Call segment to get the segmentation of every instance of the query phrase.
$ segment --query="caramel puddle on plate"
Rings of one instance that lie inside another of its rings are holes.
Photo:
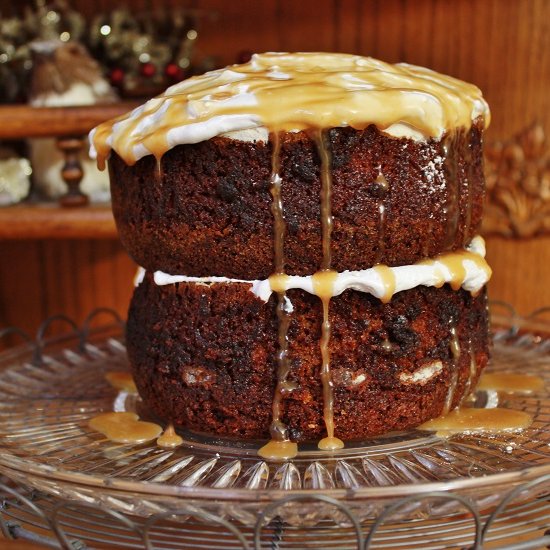
[[[464,407],[455,409],[446,415],[430,420],[419,426],[421,430],[435,431],[437,436],[442,437],[448,437],[455,434],[466,433],[480,433],[493,434],[520,430],[528,428],[532,422],[532,416],[522,411],[500,408],[477,409]]]
[[[263,458],[274,460],[284,460],[293,458],[297,456],[298,450],[297,443],[290,441],[283,441],[271,440],[258,450],[258,455]]]
[[[522,374],[482,374],[477,386],[476,390],[492,390],[505,393],[520,394],[530,394],[544,389],[544,380],[538,376]]]
[[[103,434],[111,441],[119,443],[131,443],[138,444],[148,442],[156,439],[162,434],[162,429],[159,425],[149,422],[141,421],[137,414],[129,412],[108,412],[97,416],[91,419],[89,423],[90,428]]]
[[[531,415],[522,411],[500,408],[494,408],[480,409],[464,407],[460,407],[447,414],[428,421],[421,425],[418,429],[433,431],[440,437],[448,437],[454,434],[463,433],[486,433],[491,434],[521,430],[529,427],[533,420]],[[544,389],[544,380],[538,376],[522,374],[489,374],[481,375],[476,390],[486,391],[491,390],[511,394],[527,395]]]
[[[344,442],[340,439],[333,436],[329,436],[322,439],[318,442],[318,447],[320,450],[331,451],[341,449],[345,447]]]
[[[179,446],[183,444],[183,438],[176,433],[173,424],[169,424],[165,430],[156,441],[158,446],[164,448],[174,448]]]
[[[116,389],[121,391],[125,391],[129,393],[137,393],[137,389],[135,383],[131,374],[126,372],[110,372],[105,375],[105,378],[110,385]]]
[[[89,421],[89,427],[101,433],[113,442],[130,443],[143,443],[156,439],[157,445],[163,448],[174,448],[183,444],[183,440],[175,431],[173,425],[169,424],[163,433],[161,426],[151,422],[141,421],[137,414],[129,412],[110,412],[96,416]],[[125,391],[132,394],[138,394],[135,383],[131,374],[126,372],[109,372],[104,376],[110,385],[120,391]]]

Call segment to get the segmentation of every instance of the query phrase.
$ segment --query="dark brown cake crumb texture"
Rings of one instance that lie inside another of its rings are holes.
[[[237,437],[268,438],[275,379],[277,322],[274,297],[266,304],[252,293],[248,284],[181,284],[158,286],[149,274],[135,292],[129,314],[127,334],[129,355],[138,389],[146,405],[160,417],[197,431]],[[452,406],[459,404],[470,373],[470,345],[476,362],[476,379],[488,359],[488,331],[485,293],[473,299],[466,290],[452,291],[447,285],[440,289],[421,287],[398,293],[388,305],[369,295],[351,290],[331,300],[330,317],[332,323],[331,364],[334,384],[336,436],[346,440],[372,436],[413,426],[441,414],[449,385],[453,360],[450,349],[450,327],[456,326],[461,352],[457,365],[460,377]],[[283,400],[283,420],[289,427],[292,439],[298,441],[316,439],[324,435],[322,388],[319,373],[321,359],[319,343],[322,314],[320,300],[302,291],[288,291],[294,310],[289,332],[290,380],[296,382],[298,388]],[[399,374],[411,373],[427,364],[439,360],[444,366],[443,371],[424,384],[402,383]]]
[[[129,167],[113,152],[110,163],[113,209],[122,242],[135,261],[147,270],[192,276],[223,276],[248,280],[267,278],[273,271],[273,222],[270,188],[272,144],[243,142],[224,138],[215,138],[202,143],[173,147],[159,163],[150,155]],[[337,271],[366,269],[379,262],[392,266],[409,264],[464,245],[477,233],[480,225],[484,192],[481,145],[481,128],[474,125],[470,131],[457,133],[452,150],[454,157],[452,167],[445,162],[444,140],[421,142],[387,136],[371,126],[362,131],[337,127],[329,132],[332,161],[332,268]],[[320,208],[320,161],[315,145],[306,133],[283,134],[281,149],[282,198],[287,229],[284,251],[287,274],[310,275],[318,269],[322,259]],[[449,239],[447,213],[454,194],[458,197],[457,231]],[[381,171],[389,184],[386,193],[375,182]],[[380,204],[384,207],[384,221],[380,220]]]

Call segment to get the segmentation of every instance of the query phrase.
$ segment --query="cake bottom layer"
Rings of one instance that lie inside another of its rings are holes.
[[[268,438],[277,373],[278,334],[277,297],[273,295],[267,303],[255,296],[247,283],[180,283],[157,286],[148,272],[133,294],[128,317],[127,334],[128,353],[136,384],[146,407],[162,419],[195,431],[242,438]],[[489,341],[485,291],[474,297],[464,290],[454,291],[447,285],[439,289],[421,286],[396,294],[388,305],[368,294],[350,290],[330,300],[329,318],[332,326],[330,341],[330,370],[333,384],[335,435],[344,440],[358,439],[413,427],[458,405],[475,384],[488,359]],[[288,427],[293,441],[316,440],[326,435],[323,413],[320,340],[323,315],[321,300],[301,290],[290,290],[286,294],[292,305],[291,319],[288,331],[288,356],[290,360],[289,389],[283,397],[281,419]]]

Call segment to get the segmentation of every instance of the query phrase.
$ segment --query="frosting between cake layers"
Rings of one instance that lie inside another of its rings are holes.
[[[432,286],[439,287],[448,282],[455,290],[462,288],[475,294],[488,282],[491,276],[491,270],[484,258],[485,254],[485,243],[482,237],[476,236],[466,249],[443,254],[433,259],[422,261],[412,265],[391,267],[379,266],[363,270],[336,273],[331,288],[331,297],[337,296],[348,289],[368,293],[384,301],[389,301],[394,294],[419,286]],[[263,280],[244,280],[221,277],[193,277],[182,275],[171,275],[157,270],[154,274],[155,283],[160,286],[177,283],[200,283],[204,284],[221,283],[243,283],[252,285],[250,290],[258,297],[267,302],[274,291],[300,289],[315,295],[319,294],[318,285],[314,284],[316,275],[302,276],[283,275],[275,284],[273,277]],[[144,268],[139,268],[135,283],[140,285],[145,273]]]
[[[254,55],[249,63],[231,66],[188,79],[169,88],[161,95],[117,119],[103,123],[91,132],[91,155],[102,165],[112,149],[130,165],[143,157],[151,154],[158,158],[176,145],[197,143],[221,135],[244,140],[266,140],[269,132],[290,131],[348,126],[361,130],[371,124],[392,136],[416,139],[441,138],[445,132],[461,127],[469,128],[476,118],[481,117],[486,127],[490,121],[489,109],[477,87],[454,78],[420,67],[403,63],[392,65],[372,58],[346,54],[309,53],[271,53]]]

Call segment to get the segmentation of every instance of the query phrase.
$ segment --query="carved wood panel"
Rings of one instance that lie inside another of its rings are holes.
[[[484,233],[490,235],[500,235],[506,237],[533,237],[550,233],[550,152],[543,128],[538,122],[507,141],[498,141],[485,146],[485,165],[488,197],[483,227]]]

